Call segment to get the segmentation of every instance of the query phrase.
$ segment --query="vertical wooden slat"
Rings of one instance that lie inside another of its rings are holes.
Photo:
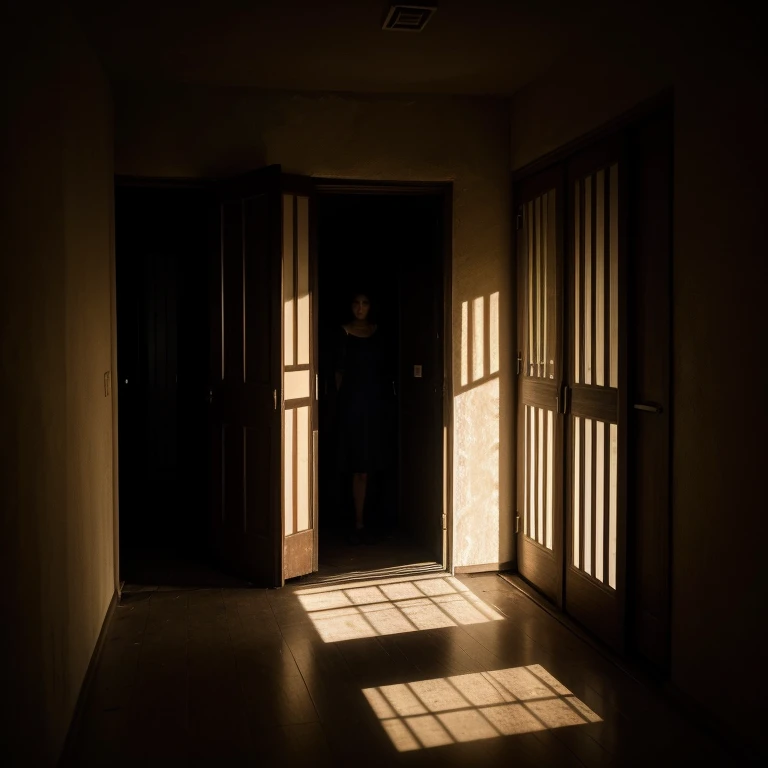
[[[619,234],[619,218],[618,201],[619,197],[618,178],[618,167],[615,163],[610,170],[610,277],[610,348],[610,387],[618,387],[619,370],[618,351],[619,319],[619,277],[618,272],[619,254],[618,250]]]
[[[535,338],[536,349],[535,353],[536,357],[536,364],[535,369],[537,378],[541,378],[542,373],[541,368],[541,330],[542,326],[541,273],[541,198],[537,197],[535,201],[535,229],[536,237],[535,242],[536,264],[536,272],[535,276],[536,288],[535,292],[536,298],[536,327]]]
[[[547,242],[548,216],[547,218],[548,196],[545,192],[541,199],[541,259],[543,263],[543,274],[541,290],[542,294],[542,299],[544,306],[541,315],[542,326],[541,341],[541,360],[542,364],[541,375],[545,379],[549,378],[549,365],[548,358],[547,339],[549,335],[548,318],[547,314],[548,310],[547,294],[549,293],[549,286],[547,282],[548,277],[547,272],[547,263],[549,259],[549,254]]]
[[[534,375],[534,357],[535,353],[534,338],[534,293],[533,286],[534,274],[533,245],[534,239],[533,202],[528,202],[528,226],[526,236],[528,251],[528,270],[527,277],[528,299],[528,341],[529,347],[526,359],[526,364],[528,368],[525,374],[531,377]]]
[[[603,237],[604,249],[604,300],[603,304],[604,314],[604,382],[605,386],[611,386],[610,376],[611,323],[610,316],[611,306],[610,297],[611,275],[610,234],[610,171],[606,170],[604,174],[603,213],[603,223],[604,233]]]
[[[604,556],[603,563],[604,583],[608,584],[610,579],[610,561],[609,554],[611,546],[610,541],[610,494],[611,490],[610,475],[610,466],[611,462],[610,445],[611,425],[606,422],[604,433],[604,527]]]
[[[577,181],[580,189],[580,199],[581,203],[578,213],[580,224],[580,242],[579,257],[580,261],[579,276],[579,284],[576,288],[579,292],[581,310],[579,326],[577,330],[579,350],[580,382],[585,383],[586,369],[585,357],[586,343],[585,339],[586,331],[586,317],[587,313],[584,301],[586,290],[585,270],[586,266],[586,237],[585,216],[586,205],[585,198],[586,189],[584,179]],[[584,432],[582,423],[582,437]],[[583,452],[582,454],[582,467],[583,465]]]
[[[597,202],[596,198],[597,178],[595,174],[591,178],[590,192],[591,202],[591,220],[588,224],[591,230],[591,309],[590,313],[591,329],[591,385],[597,385],[597,370],[596,366],[597,354],[597,290],[598,286],[597,275]]]

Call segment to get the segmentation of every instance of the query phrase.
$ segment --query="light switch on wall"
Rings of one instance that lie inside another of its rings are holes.
[[[420,365],[414,365],[414,377],[417,378],[421,378],[422,376],[422,366]]]
[[[104,375],[104,396],[109,398],[111,389],[111,372],[107,371]]]

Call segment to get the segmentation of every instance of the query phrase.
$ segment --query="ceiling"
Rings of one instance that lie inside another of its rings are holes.
[[[583,0],[579,3],[565,0],[437,0],[438,10],[421,33],[382,31],[381,26],[391,3],[387,0],[121,0],[71,0],[110,76],[116,81],[165,82],[311,91],[509,95],[538,76],[575,46],[586,45],[592,32],[590,18],[597,18],[600,0]]]

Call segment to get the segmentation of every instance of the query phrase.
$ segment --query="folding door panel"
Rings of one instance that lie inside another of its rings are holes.
[[[300,179],[283,178],[282,207],[282,321],[283,328],[281,352],[282,392],[282,511],[283,533],[283,578],[288,579],[317,570],[317,452],[318,448],[315,344],[315,264],[312,232],[311,207],[314,200],[310,187]]]
[[[517,234],[519,351],[518,356],[519,389],[518,394],[518,516],[523,518],[518,540],[519,572],[553,601],[560,603],[562,590],[562,417],[560,413],[562,374],[562,247],[562,187],[560,173],[548,172],[528,180],[515,191],[518,203]]]
[[[623,165],[618,141],[576,157],[569,165],[568,250],[569,273],[567,323],[570,349],[566,484],[568,503],[568,545],[565,593],[566,610],[609,644],[618,648],[623,642],[624,547],[624,505],[626,421],[624,417],[626,384],[623,337],[625,308],[623,282],[624,232]]]

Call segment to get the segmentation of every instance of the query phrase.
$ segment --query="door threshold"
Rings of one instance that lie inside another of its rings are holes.
[[[318,585],[329,585],[364,580],[379,580],[406,577],[431,576],[437,574],[450,575],[441,564],[433,561],[381,568],[353,570],[329,575],[318,572],[286,581],[286,586],[296,586],[309,584]]]

